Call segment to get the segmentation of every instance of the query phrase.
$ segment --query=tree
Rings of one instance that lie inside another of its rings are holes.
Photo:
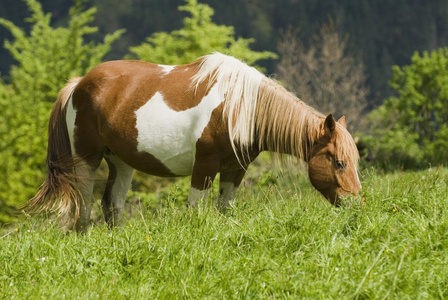
[[[26,20],[32,24],[29,34],[6,19],[0,19],[0,23],[10,31],[14,40],[5,42],[5,46],[17,62],[11,69],[7,84],[0,82],[0,149],[0,179],[2,183],[0,190],[0,223],[10,220],[8,216],[13,208],[24,202],[36,192],[38,182],[42,182],[44,177],[47,134],[47,125],[52,104],[56,98],[59,90],[70,77],[82,75],[96,65],[100,63],[105,54],[109,51],[112,43],[121,35],[122,31],[118,31],[105,37],[103,43],[86,42],[84,36],[97,32],[97,28],[88,26],[93,20],[96,10],[92,8],[84,11],[82,6],[83,0],[77,0],[70,10],[68,27],[52,28],[50,24],[51,15],[43,13],[40,3],[36,0],[25,0],[32,17]]]
[[[337,23],[331,19],[328,23],[321,26],[319,33],[315,36],[307,48],[298,37],[298,30],[291,28],[284,32],[278,46],[278,50],[281,58],[277,68],[279,78],[289,89],[300,97],[305,102],[326,114],[330,113],[347,116],[348,125],[353,129],[361,130],[364,126],[364,116],[369,90],[366,84],[366,78],[362,62],[350,55],[348,47],[348,35],[342,36],[337,30]]]
[[[424,51],[421,56],[417,51],[412,57],[411,64],[403,67],[393,66],[393,76],[390,83],[399,96],[387,98],[384,103],[370,114],[369,119],[373,125],[371,129],[372,139],[370,146],[376,158],[382,160],[398,162],[406,167],[419,167],[434,164],[446,163],[447,159],[445,150],[448,146],[448,48],[442,48],[430,52]]]
[[[272,58],[276,58],[275,54],[267,51],[259,52],[250,50],[249,45],[255,40],[249,39],[239,38],[235,40],[234,35],[234,28],[230,26],[219,25],[212,23],[212,17],[214,13],[213,9],[205,4],[198,4],[196,0],[185,0],[186,4],[179,7],[179,10],[189,12],[190,16],[183,19],[184,28],[175,30],[170,33],[161,32],[155,33],[148,37],[145,42],[138,46],[130,48],[130,51],[136,55],[138,59],[163,64],[183,64],[191,62],[203,55],[216,51],[232,55],[243,60],[252,66],[257,60]]]
[[[185,11],[190,15],[183,19],[183,28],[169,32],[171,33],[161,32],[155,33],[148,37],[145,42],[138,46],[130,48],[130,52],[135,55],[128,55],[128,58],[137,58],[141,60],[170,65],[184,64],[189,63],[195,60],[199,57],[216,51],[231,55],[243,60],[250,65],[254,65],[259,60],[272,58],[276,58],[277,54],[267,51],[257,52],[250,49],[249,46],[254,40],[241,38],[235,39],[235,33],[234,28],[230,26],[218,25],[212,22],[212,18],[214,11],[211,7],[205,4],[200,4],[195,0],[185,0],[185,5],[179,7],[179,11]],[[140,190],[144,190],[151,186],[158,185],[167,179],[155,178],[149,179],[139,172],[135,172],[133,182],[134,186],[138,186]]]

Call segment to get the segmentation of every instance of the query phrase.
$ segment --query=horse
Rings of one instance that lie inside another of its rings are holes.
[[[263,151],[293,156],[307,163],[310,182],[331,204],[338,205],[342,197],[352,194],[357,195],[361,188],[358,173],[359,154],[343,117],[336,122],[332,115],[325,116],[306,104],[279,84],[238,59],[217,52],[199,58],[190,64],[171,66],[139,61],[122,60],[105,62],[95,67],[83,77],[72,78],[60,92],[51,112],[48,129],[47,176],[39,191],[24,207],[29,213],[56,212],[69,228],[84,231],[89,226],[95,174],[103,158],[107,162],[109,173],[101,203],[106,222],[112,227],[119,225],[127,192],[130,187],[134,169],[156,176],[169,177],[192,175],[187,204],[193,207],[206,196],[216,176],[220,172],[219,193],[216,206],[225,209],[233,199],[250,163]]]

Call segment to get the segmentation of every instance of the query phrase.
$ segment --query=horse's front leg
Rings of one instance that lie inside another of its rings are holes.
[[[223,210],[228,207],[229,203],[234,200],[236,190],[239,187],[246,172],[246,170],[241,168],[236,170],[224,172],[222,170],[220,174],[220,179],[219,194],[216,205],[219,210]]]
[[[191,185],[189,194],[188,199],[188,206],[192,207],[196,207],[200,201],[205,200],[207,196],[209,190],[212,186],[213,181],[219,169],[219,161],[216,157],[212,156],[196,158],[194,165],[191,179]]]

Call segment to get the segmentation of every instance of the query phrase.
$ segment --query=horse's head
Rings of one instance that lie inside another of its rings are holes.
[[[351,136],[346,129],[346,124],[344,116],[337,123],[331,114],[326,117],[321,127],[322,129],[320,136],[314,143],[308,156],[308,169],[310,181],[315,188],[323,194],[333,205],[340,205],[340,197],[347,196],[351,194],[355,195],[360,191],[361,187],[357,171],[359,156],[356,146]]]

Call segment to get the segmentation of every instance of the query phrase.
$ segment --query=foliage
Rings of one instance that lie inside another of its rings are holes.
[[[139,46],[131,47],[130,51],[137,55],[138,59],[163,64],[185,64],[191,62],[204,55],[216,51],[232,55],[241,59],[252,65],[257,61],[262,59],[275,58],[275,54],[267,51],[259,52],[250,50],[249,45],[255,40],[249,39],[239,38],[235,40],[234,35],[234,28],[230,26],[220,25],[212,23],[213,10],[209,5],[197,3],[197,0],[185,0],[186,4],[179,7],[179,10],[188,12],[190,16],[183,19],[183,28],[170,33],[162,32],[155,33],[146,39],[146,41]]]
[[[393,70],[394,74],[390,84],[397,92],[398,96],[388,98],[382,106],[372,112],[369,119],[372,124],[372,134],[374,138],[370,141],[370,145],[375,155],[376,160],[392,161],[410,167],[426,166],[430,164],[446,164],[446,151],[441,150],[448,148],[448,48],[442,48],[430,52],[424,51],[421,56],[417,51],[412,58],[412,64],[402,67],[394,66]]]
[[[6,298],[39,299],[43,298],[136,299],[186,298],[191,299],[215,298],[360,299],[401,299],[416,298],[445,299],[448,295],[448,202],[443,200],[447,195],[448,169],[432,169],[419,172],[382,175],[370,170],[362,174],[364,205],[354,199],[349,199],[339,208],[333,207],[314,191],[305,178],[290,181],[288,189],[266,186],[243,188],[234,207],[224,215],[207,206],[193,210],[177,206],[175,202],[165,199],[170,204],[154,211],[137,208],[141,215],[124,223],[121,229],[109,230],[99,223],[83,235],[64,234],[50,225],[44,225],[38,220],[26,221],[0,233],[0,293]]]
[[[104,56],[110,49],[112,43],[120,37],[122,30],[105,36],[103,43],[90,42],[85,40],[85,36],[93,34],[98,29],[87,25],[93,21],[96,10],[92,8],[84,11],[82,7],[83,0],[78,0],[70,10],[70,17],[68,27],[53,28],[50,23],[52,14],[44,14],[41,5],[35,0],[25,0],[31,15],[27,20],[31,25],[30,33],[26,32],[9,21],[1,18],[0,23],[10,31],[13,37],[13,41],[6,41],[5,46],[17,62],[11,69],[7,84],[0,82],[0,109],[2,113],[0,117],[0,175],[2,183],[0,190],[0,223],[8,221],[11,209],[19,204],[23,203],[35,193],[39,183],[44,180],[47,132],[46,128],[52,103],[56,98],[59,90],[70,77],[82,75],[100,62]]]
[[[319,33],[314,36],[311,43],[307,46],[302,42],[303,38],[299,34],[300,30],[290,28],[283,33],[278,45],[278,50],[281,58],[277,66],[279,78],[292,91],[308,104],[325,114],[333,113],[338,117],[346,115],[349,131],[365,129],[364,122],[369,90],[366,84],[366,75],[363,63],[353,55],[348,42],[348,35],[343,35],[338,32],[339,23],[330,18],[326,24],[321,25]]]
[[[87,25],[94,20],[96,9],[92,8],[82,12],[82,0],[78,0],[69,13],[69,23],[67,28],[62,27],[52,28],[50,24],[52,14],[44,14],[40,4],[34,0],[25,0],[32,15],[28,20],[32,25],[29,35],[9,21],[4,19],[0,19],[0,24],[6,27],[13,34],[14,42],[6,41],[5,47],[19,64],[12,67],[10,73],[12,85],[17,92],[25,90],[37,93],[32,95],[39,99],[44,95],[44,101],[53,102],[62,84],[70,77],[83,75],[94,66],[102,62],[102,58],[109,52],[112,42],[118,39],[123,31],[119,31],[106,35],[102,44],[97,44],[93,42],[86,42],[84,36],[93,34],[99,29]]]
[[[341,21],[340,32],[349,34],[351,44],[356,55],[362,56],[368,75],[368,83],[373,93],[369,98],[369,108],[375,107],[394,92],[387,84],[392,74],[390,67],[394,64],[401,65],[408,64],[412,53],[417,50],[434,49],[448,45],[448,0],[418,1],[413,0],[391,1],[382,1],[374,0],[354,1],[338,0],[332,1],[300,0],[260,0],[254,1],[244,0],[208,0],[202,2],[207,3],[216,13],[213,19],[216,23],[235,27],[236,36],[256,38],[252,49],[275,51],[280,36],[278,33],[289,26],[301,28],[303,33],[303,43],[309,46],[313,35],[319,31],[319,24],[323,24],[330,16]],[[98,7],[98,14],[94,23],[104,30],[91,37],[98,41],[102,40],[104,31],[108,32],[121,28],[126,28],[127,32],[108,56],[108,59],[121,59],[131,45],[138,45],[148,36],[155,32],[169,32],[180,27],[183,14],[176,9],[182,1],[178,0],[90,0],[89,5]],[[0,4],[0,17],[8,18],[18,25],[23,19],[25,9],[22,1],[2,0]],[[56,25],[67,19],[66,12],[71,0],[40,0],[45,10],[53,12],[53,19]],[[0,48],[0,72],[5,74],[12,62],[11,56]],[[269,73],[273,73],[275,69],[275,62],[267,61],[262,64],[267,68]],[[7,32],[0,27],[0,41],[7,37]]]

